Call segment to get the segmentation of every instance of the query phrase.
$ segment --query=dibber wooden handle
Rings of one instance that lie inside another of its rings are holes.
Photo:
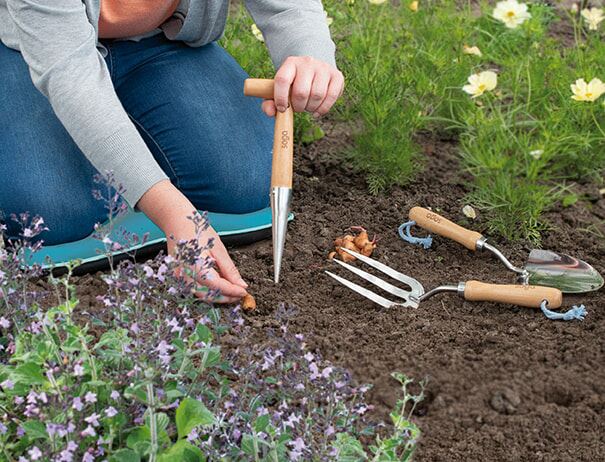
[[[540,307],[543,300],[547,300],[549,308],[555,309],[561,307],[562,303],[562,293],[559,289],[548,287],[525,285],[510,285],[490,284],[477,281],[468,281],[465,286],[464,295],[464,299],[472,301],[484,301],[506,303],[527,307]]]
[[[476,251],[477,247],[477,241],[483,237],[480,233],[473,231],[467,229],[450,221],[436,213],[420,207],[413,207],[409,212],[409,219],[415,221],[417,225],[428,231],[453,240],[461,244],[470,250]]]
[[[244,85],[244,95],[257,97],[267,99],[274,99],[274,79],[256,79],[250,78],[245,80]]]
[[[275,122],[273,152],[272,168],[271,187],[292,187],[293,165],[293,160],[294,116],[291,104],[283,113],[278,111],[275,116]]]

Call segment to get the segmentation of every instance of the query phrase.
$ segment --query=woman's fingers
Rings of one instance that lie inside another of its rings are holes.
[[[283,112],[287,107],[289,94],[293,109],[297,112],[307,111],[318,117],[327,113],[342,93],[344,86],[344,77],[340,71],[328,63],[306,56],[292,56],[286,59],[275,75],[274,99],[276,110]],[[262,108],[266,114],[271,116],[275,115],[274,109],[270,102],[265,101]]]
[[[311,94],[311,90],[315,74],[314,69],[311,67],[299,65],[296,70],[296,76],[292,84],[291,97],[292,105],[295,112],[303,112],[307,106]]]
[[[233,284],[244,289],[248,287],[248,284],[244,281],[228,253],[223,243],[218,239],[214,242],[214,246],[211,251],[211,254],[214,259],[220,273],[221,277]],[[245,289],[244,294],[245,296]]]
[[[305,108],[306,112],[315,113],[317,109],[325,99],[328,93],[331,76],[329,72],[316,72],[312,84],[307,104]]]
[[[276,108],[281,112],[285,111],[289,104],[288,100],[291,86],[296,76],[297,71],[295,61],[290,58],[286,59],[277,72],[274,79],[274,99]]]
[[[332,76],[328,88],[326,95],[322,102],[315,110],[313,114],[316,118],[317,117],[324,115],[328,112],[340,96],[341,96],[344,89],[344,77],[340,71],[336,71]]]
[[[265,114],[270,117],[274,117],[276,113],[276,108],[274,100],[264,100],[262,104],[262,109]]]
[[[214,269],[207,269],[198,279],[198,283],[212,290],[219,291],[219,294],[228,298],[240,299],[247,294],[246,290],[242,287],[231,282],[224,278]]]

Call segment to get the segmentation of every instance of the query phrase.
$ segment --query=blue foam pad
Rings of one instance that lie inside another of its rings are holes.
[[[106,258],[105,249],[102,243],[91,235],[78,241],[50,246],[44,246],[29,259],[31,264],[37,263],[44,268],[64,266],[71,261],[79,259],[82,264],[97,261]],[[239,235],[270,228],[271,224],[271,210],[269,207],[252,213],[240,214],[207,213],[208,219],[211,225],[220,236]],[[130,210],[127,213],[115,219],[110,236],[111,241],[122,243],[123,239],[121,235],[123,230],[141,237],[148,232],[148,238],[144,245],[139,244],[117,252],[113,252],[114,255],[160,243],[167,241],[164,233],[143,213]],[[47,257],[51,259],[52,265],[48,265]],[[293,214],[289,214],[289,220],[293,220]]]

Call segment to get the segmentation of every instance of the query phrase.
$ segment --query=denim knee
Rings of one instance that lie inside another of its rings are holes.
[[[198,209],[214,212],[239,214],[257,211],[269,206],[269,198],[273,135],[273,122],[259,110],[254,116],[255,120],[239,124],[237,136],[229,139],[217,136],[213,142],[209,143],[207,138],[203,151],[213,151],[213,156],[189,156],[190,161],[186,173],[180,177],[178,182],[182,190]],[[193,150],[200,152],[199,146],[192,146]]]

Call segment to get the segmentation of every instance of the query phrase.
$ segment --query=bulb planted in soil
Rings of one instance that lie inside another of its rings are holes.
[[[254,311],[257,307],[255,299],[251,294],[246,294],[243,298],[242,297],[241,306],[244,311]]]
[[[376,247],[377,240],[376,236],[370,241],[368,233],[362,226],[355,226],[350,228],[352,230],[357,232],[356,236],[349,234],[336,238],[334,242],[335,247],[335,251],[331,251],[328,255],[328,259],[331,260],[338,255],[343,262],[350,262],[356,260],[356,258],[343,250],[343,248],[357,252],[365,256],[370,257]]]

